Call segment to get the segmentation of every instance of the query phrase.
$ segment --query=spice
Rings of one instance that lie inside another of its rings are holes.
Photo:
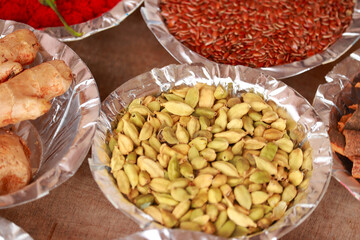
[[[239,97],[233,95],[231,83],[227,89],[220,85],[216,87],[201,83],[192,87],[184,86],[162,93],[158,96],[145,96],[133,100],[127,108],[123,110],[114,123],[113,131],[108,133],[106,141],[111,152],[110,168],[120,192],[131,202],[165,227],[201,231],[223,237],[238,237],[257,233],[267,228],[283,216],[288,207],[292,206],[296,196],[302,195],[307,188],[312,174],[312,149],[308,141],[304,142],[305,132],[299,129],[296,123],[283,108],[255,93],[245,92]]]
[[[12,20],[24,23],[30,25],[35,28],[40,29],[38,28],[64,26],[56,14],[50,7],[42,5],[38,0],[0,0],[0,19]],[[56,0],[56,4],[59,11],[69,25],[72,25],[84,22],[97,17],[113,8],[121,0]]]
[[[178,40],[190,49],[214,62],[235,65],[243,65],[253,67],[265,67],[284,64],[302,60],[325,50],[339,38],[351,22],[354,4],[353,0],[301,0],[297,1],[287,0],[265,0],[261,1],[249,0],[208,0],[204,1],[198,0],[162,0],[160,4],[161,13],[169,31]]]

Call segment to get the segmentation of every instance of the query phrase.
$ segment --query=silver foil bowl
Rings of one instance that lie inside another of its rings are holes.
[[[29,185],[17,191],[7,195],[0,196],[0,208],[7,208],[26,203],[40,198],[46,195],[53,189],[73,176],[83,161],[89,150],[95,132],[95,128],[100,109],[100,101],[98,89],[95,81],[90,71],[77,54],[66,45],[55,38],[48,35],[40,31],[35,31],[30,26],[12,21],[0,21],[0,36],[6,35],[16,30],[25,28],[33,30],[41,46],[35,60],[29,67],[34,66],[46,61],[54,59],[59,59],[64,60],[71,69],[74,75],[74,80],[69,90],[63,95],[52,100],[52,106],[48,113],[33,121],[25,121],[16,125],[16,133],[24,139],[31,151],[30,165],[32,166],[33,177]]]
[[[142,4],[143,0],[121,0],[116,6],[107,12],[104,13],[100,16],[94,19],[89,20],[83,23],[72,25],[71,27],[78,32],[84,33],[81,37],[76,37],[72,35],[63,27],[47,27],[40,30],[60,40],[65,42],[70,41],[80,40],[90,36],[98,32],[114,27],[118,25],[128,16],[133,12]]]
[[[313,102],[313,106],[319,114],[327,129],[329,126],[329,115],[332,107],[336,105],[336,100],[339,94],[354,78],[354,77],[360,73],[360,49],[352,53],[346,58],[336,65],[325,77],[327,83],[319,85]],[[360,200],[360,182],[351,176],[351,171],[341,159],[335,154],[333,154],[334,162],[332,172],[333,177],[343,185],[356,199]],[[350,160],[346,160],[348,165],[350,164]]]
[[[0,239],[4,239],[5,240],[9,239],[14,240],[33,240],[33,238],[27,233],[25,231],[15,224],[5,219],[0,217]]]
[[[297,92],[283,83],[276,80],[272,77],[266,75],[257,70],[241,66],[214,65],[209,67],[202,64],[170,65],[159,69],[155,68],[126,82],[114,91],[103,101],[99,120],[92,147],[92,156],[89,160],[90,169],[96,182],[107,198],[115,207],[133,219],[141,228],[158,230],[165,228],[152,220],[153,219],[126,199],[117,188],[116,182],[110,171],[110,159],[105,141],[107,133],[112,131],[111,124],[121,109],[125,108],[133,99],[148,95],[155,95],[179,85],[194,85],[199,82],[215,85],[221,84],[226,87],[228,83],[233,83],[234,93],[252,90],[261,94],[267,99],[272,100],[286,109],[295,121],[305,129],[307,138],[313,149],[313,174],[308,189],[300,194],[293,206],[286,212],[285,216],[269,228],[256,235],[253,239],[273,239],[273,237],[281,237],[293,229],[306,219],[316,207],[325,193],[331,177],[332,156],[328,137],[325,126],[310,104]],[[173,231],[169,236],[173,239],[186,239],[181,231]],[[187,236],[195,239],[195,232],[187,232]],[[204,233],[200,233],[204,237],[211,237]],[[149,235],[147,239],[152,239]]]
[[[359,39],[360,33],[360,0],[356,0],[353,16],[352,23],[337,41],[323,52],[312,56],[304,60],[282,65],[269,67],[257,68],[261,71],[278,79],[281,79],[300,74],[317,66],[329,63],[334,61],[347,51]],[[159,6],[160,0],[145,0],[144,7],[141,8],[141,13],[148,27],[166,50],[180,63],[202,63],[207,66],[218,63],[216,63],[191,50],[185,46],[172,35],[168,30],[160,14],[160,10]]]

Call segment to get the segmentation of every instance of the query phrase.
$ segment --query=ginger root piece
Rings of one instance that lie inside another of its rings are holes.
[[[11,33],[0,39],[0,63],[3,63],[9,61],[19,62],[22,65],[27,65],[33,62],[40,47],[40,45],[34,33],[27,29],[21,29]]]
[[[14,76],[22,71],[23,69],[21,64],[17,62],[7,61],[8,62],[0,63],[0,83],[4,82],[9,78]]]
[[[53,61],[46,62],[26,70],[4,83],[0,83],[0,127],[26,120],[35,119],[44,114],[50,109],[51,105],[50,100],[65,93],[71,85],[72,79],[71,69],[61,60],[51,60]]]
[[[22,188],[28,184],[31,179],[32,174],[29,160],[30,154],[29,150],[21,138],[13,134],[5,132],[0,132],[0,195],[7,194],[18,190]]]

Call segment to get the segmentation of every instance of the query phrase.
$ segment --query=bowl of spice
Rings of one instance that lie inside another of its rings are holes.
[[[256,68],[279,79],[296,75],[315,67],[335,60],[348,50],[359,38],[359,30],[356,26],[360,23],[357,11],[360,1],[347,0],[343,1],[336,0],[332,1],[322,0],[318,1],[280,1],[276,0],[256,1],[230,1],[226,0],[218,1],[186,1],[146,0],[145,5],[141,10],[144,19],[149,28],[160,42],[171,55],[181,63],[201,62],[205,64],[212,64],[241,65]]]
[[[81,165],[90,148],[100,110],[100,100],[97,85],[89,69],[76,53],[65,44],[41,31],[35,30],[27,25],[12,21],[0,21],[0,46],[2,53],[0,57],[0,157],[1,170],[0,175],[0,209],[8,208],[34,201],[45,196],[73,176]]]
[[[360,54],[360,50],[357,50],[348,57],[335,66],[325,77],[328,82],[319,86],[314,99],[313,105],[322,118],[328,129],[330,139],[334,157],[333,174],[334,178],[338,180],[356,199],[360,200],[360,153],[359,151],[360,147],[359,143],[360,137],[360,108],[358,107],[360,102],[360,63],[359,58]]]
[[[142,0],[56,0],[27,0],[25,5],[24,1],[18,0],[6,1],[8,0],[0,0],[0,19],[11,20],[24,23],[29,25],[36,29],[40,30],[62,41],[70,41],[79,40],[101,31],[111,28],[119,24],[142,4]]]
[[[180,231],[169,231],[173,239],[185,239],[184,232],[196,240],[193,230],[202,232],[203,236],[238,237],[244,235],[258,239],[281,237],[302,222],[316,208],[325,192],[331,177],[332,158],[330,145],[324,125],[310,104],[295,91],[281,82],[255,69],[241,66],[214,65],[210,67],[200,64],[171,65],[139,75],[119,87],[104,100],[92,148],[92,156],[89,160],[90,169],[97,184],[114,207],[128,215],[144,229],[180,228]]]

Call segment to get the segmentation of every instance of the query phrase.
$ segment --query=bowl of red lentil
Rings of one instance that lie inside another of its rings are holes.
[[[27,24],[38,30],[40,30],[62,41],[73,41],[83,39],[98,32],[111,28],[119,24],[142,4],[143,0],[57,0],[56,3],[58,10],[68,24],[76,31],[83,34],[77,37],[68,32],[64,27],[62,23],[54,11],[50,7],[42,5],[39,0],[27,0],[25,5],[23,0],[0,0],[0,19],[11,20]]]
[[[201,62],[207,65],[212,64],[241,65],[256,68],[276,78],[281,79],[296,75],[320,65],[334,61],[349,49],[359,38],[360,29],[356,27],[360,22],[357,11],[360,5],[360,1],[344,0],[310,0],[306,1],[276,0],[266,0],[262,1],[244,0],[240,1],[230,0],[211,0],[205,1],[195,0],[145,0],[145,6],[140,10],[147,25],[158,40],[171,55],[181,63]]]

